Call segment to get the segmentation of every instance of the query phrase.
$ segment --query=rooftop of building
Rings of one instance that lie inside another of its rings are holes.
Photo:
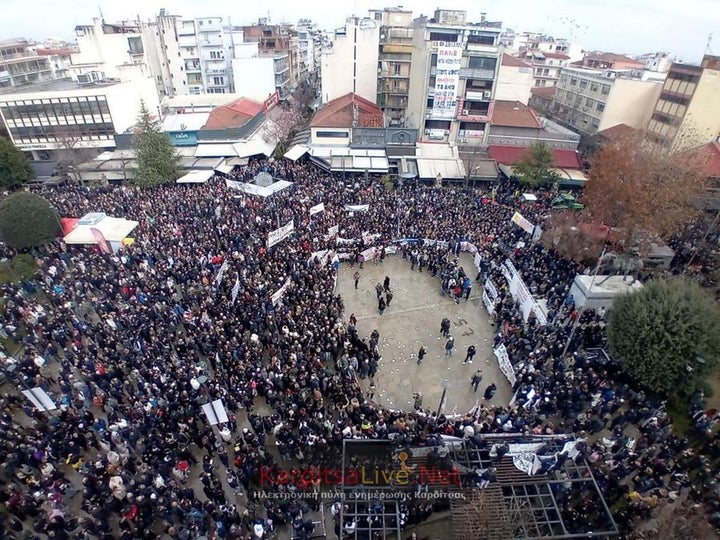
[[[638,132],[634,127],[621,123],[598,132],[598,136],[607,141],[617,141],[635,136]]]
[[[58,92],[99,88],[103,88],[119,84],[120,80],[104,80],[106,81],[87,84],[80,84],[70,78],[62,78],[45,81],[35,82],[28,84],[0,88],[0,95],[33,94],[47,92]]]
[[[556,93],[557,88],[552,86],[548,87],[539,87],[531,88],[531,94],[546,98],[552,98]]]
[[[720,142],[716,141],[713,141],[701,147],[697,151],[703,159],[704,163],[703,173],[710,178],[720,178]]]
[[[531,108],[519,101],[514,101],[496,100],[492,114],[491,125],[499,126],[540,129],[542,126],[540,120]]]
[[[611,63],[621,62],[624,63],[637,64],[638,66],[642,66],[642,62],[640,62],[630,57],[625,55],[607,52],[595,51],[590,52],[586,52],[584,60],[593,60]]]
[[[310,123],[310,127],[383,127],[384,123],[382,110],[374,103],[353,93],[348,93],[329,102],[316,112]]]
[[[212,110],[203,129],[224,129],[241,127],[264,110],[263,104],[243,97],[225,105],[222,105]]]
[[[509,55],[503,52],[501,61],[501,65],[505,66],[516,67],[522,67],[531,68],[531,65],[518,58]]]
[[[17,46],[27,46],[31,44],[27,39],[23,38],[9,38],[11,39],[0,40],[0,48],[10,47]]]

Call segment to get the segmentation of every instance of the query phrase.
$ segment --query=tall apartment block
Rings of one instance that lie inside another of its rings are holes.
[[[377,104],[383,110],[386,126],[391,127],[404,127],[408,100],[413,44],[412,11],[399,8],[386,8],[382,10],[370,10],[370,17],[380,25],[378,69]]]
[[[720,135],[720,56],[705,55],[700,66],[676,63],[671,65],[647,127],[648,137],[655,142],[666,145],[678,150],[696,147],[717,140]]]
[[[466,11],[436,10],[433,18],[421,17],[413,21],[413,42],[412,65],[405,126],[419,129],[420,142],[443,142],[461,145],[483,145],[487,142],[500,61],[498,41],[501,31],[501,23],[482,20],[478,23],[466,22]]]

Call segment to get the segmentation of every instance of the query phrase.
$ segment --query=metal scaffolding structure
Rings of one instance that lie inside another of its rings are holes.
[[[400,447],[388,440],[345,440],[343,446],[342,466],[344,473],[339,495],[342,499],[342,508],[339,515],[344,540],[360,540],[378,538],[401,540],[407,506],[418,500],[418,493],[432,491],[447,495],[450,512],[450,537],[471,540],[602,537],[616,537],[620,534],[582,451],[573,459],[565,459],[560,466],[530,474],[515,466],[512,455],[498,455],[495,449],[500,446],[535,447],[540,458],[550,461],[578,441],[568,436],[534,436],[518,434],[488,434],[466,439],[448,438],[444,443],[417,448]],[[454,479],[450,484],[440,478],[417,472],[425,470],[450,471]],[[412,481],[398,483],[391,471],[408,470]],[[493,480],[486,485],[479,483],[480,473],[489,469],[493,470]]]

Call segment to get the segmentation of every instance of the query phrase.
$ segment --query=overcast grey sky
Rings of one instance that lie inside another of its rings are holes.
[[[717,30],[716,42],[710,47],[715,54],[720,54],[720,0],[443,0],[406,0],[394,3],[377,0],[265,0],[259,1],[177,0],[0,0],[0,38],[25,37],[39,40],[48,37],[72,39],[74,25],[90,23],[101,9],[106,21],[150,17],[161,8],[188,17],[207,15],[230,17],[233,24],[249,24],[269,15],[272,22],[296,22],[300,17],[311,18],[325,29],[341,26],[346,16],[353,14],[366,15],[368,9],[401,4],[416,16],[423,14],[430,15],[439,4],[448,9],[466,9],[471,21],[478,21],[480,12],[486,12],[489,20],[501,20],[505,26],[516,30],[539,31],[575,40],[585,48],[632,54],[668,50],[687,62],[698,62],[705,51],[708,34]]]

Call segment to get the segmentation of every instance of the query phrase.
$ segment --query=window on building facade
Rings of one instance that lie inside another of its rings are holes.
[[[577,84],[577,79],[573,78],[571,78],[570,81],[570,86],[576,86]]]
[[[132,54],[143,54],[144,51],[143,48],[142,38],[138,36],[136,37],[129,37],[127,38],[129,53]]]
[[[579,82],[579,88],[582,89],[587,89],[588,85],[588,82],[584,80],[583,80]]]
[[[213,82],[216,86],[220,86],[224,85],[224,77],[219,77],[215,76],[217,77],[213,77]]]
[[[598,101],[596,106],[596,110],[599,112],[604,112],[605,106],[605,104],[601,102]]]
[[[494,71],[496,66],[497,60],[496,58],[485,57],[471,56],[469,59],[469,63],[468,67],[472,69],[482,69]]]
[[[396,77],[397,76],[401,75],[401,65],[399,64],[394,64],[393,67],[393,73]]]
[[[598,91],[599,87],[597,83],[591,83],[590,89],[592,93],[593,91],[594,93]]]
[[[458,34],[454,33],[430,32],[429,40],[432,41],[449,42],[453,42],[453,43],[458,41]]]
[[[469,35],[468,38],[468,44],[495,45],[495,35]]]
[[[601,91],[602,95],[608,95],[610,90],[610,86],[608,85],[602,85]]]

